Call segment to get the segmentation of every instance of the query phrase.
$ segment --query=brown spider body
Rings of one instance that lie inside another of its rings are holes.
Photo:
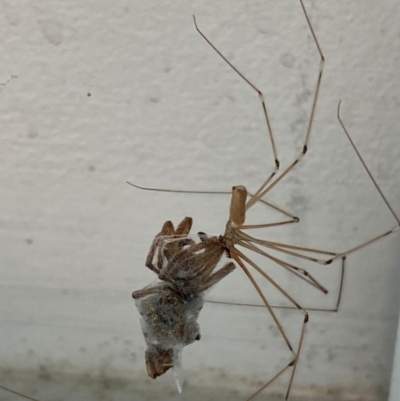
[[[192,224],[191,217],[186,217],[175,230],[172,223],[168,221],[164,224],[162,230],[154,239],[146,261],[146,266],[156,273],[160,281],[132,294],[142,318],[142,329],[147,345],[147,349],[145,353],[146,365],[149,376],[154,379],[180,364],[180,357],[183,347],[200,339],[200,330],[197,320],[204,303],[204,293],[224,277],[234,270],[235,264],[229,263],[220,269],[215,271],[218,264],[223,254],[227,249],[221,238],[213,237],[208,237],[203,233],[199,233],[200,242],[198,243],[188,237]]]

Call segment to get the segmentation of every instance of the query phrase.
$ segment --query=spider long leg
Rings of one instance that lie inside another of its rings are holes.
[[[319,287],[323,291],[323,287],[314,279],[311,276],[306,270],[297,268],[297,267],[286,262],[280,259],[268,254],[257,247],[253,244],[258,244],[273,250],[279,252],[320,264],[330,264],[335,260],[340,258],[342,259],[341,272],[338,297],[335,309],[330,309],[325,311],[337,311],[339,307],[343,287],[345,268],[345,263],[346,255],[339,255],[336,253],[310,248],[301,247],[287,244],[261,240],[250,236],[238,230],[236,233],[238,237],[237,244],[243,246],[268,258],[288,269],[295,269],[293,273],[303,275],[306,281],[311,281],[310,284]],[[304,252],[321,254],[326,255],[333,255],[333,258],[329,259],[329,261],[324,261],[324,260],[306,256],[297,252],[288,251],[287,249],[291,249]],[[321,311],[326,309],[313,308]],[[308,310],[312,310],[312,308],[307,308]]]
[[[381,234],[376,236],[369,240],[349,249],[346,251],[336,255],[332,258],[326,261],[326,264],[330,263],[338,258],[346,256],[363,248],[391,234],[400,229],[400,220],[398,216],[395,212],[380,188],[372,174],[354,143],[343,121],[340,116],[340,111],[341,101],[339,101],[337,111],[337,118],[344,132],[352,146],[363,166],[368,175],[373,183],[380,196],[385,203],[390,212],[396,221],[397,225],[391,229]]]
[[[293,367],[285,399],[288,399],[290,391],[292,385],[304,338],[306,326],[309,320],[309,316],[306,310],[305,310],[285,291],[249,258],[235,248],[232,252],[232,256],[234,259],[240,266],[248,277],[259,294],[273,319],[290,350],[294,355],[294,360],[288,365]],[[296,353],[294,353],[293,349],[280,323],[263,293],[242,261],[243,260],[251,266],[262,275],[303,314],[304,318],[298,347]],[[262,389],[263,389],[267,386],[264,385]],[[254,395],[250,398],[250,399],[254,398]]]
[[[265,228],[282,225],[294,223],[299,223],[300,219],[292,214],[291,214],[275,205],[262,199],[261,198],[260,202],[265,204],[275,210],[283,214],[288,217],[289,217],[289,220],[281,221],[273,223],[257,224],[252,224],[240,225],[241,230],[246,229]],[[248,194],[251,198],[255,196],[249,193]]]
[[[394,228],[379,235],[365,242],[346,251],[336,255],[336,256],[330,259],[325,261],[324,264],[329,264],[338,259],[349,255],[373,243],[397,231],[400,229],[400,226],[395,226]]]
[[[172,189],[158,188],[146,187],[140,186],[126,180],[126,183],[140,190],[158,192],[176,193],[189,194],[200,194],[223,195],[232,195],[232,191],[210,191],[190,190]],[[293,214],[274,204],[270,202],[260,198],[257,202],[259,202],[285,215],[295,222],[299,222],[299,218]],[[248,193],[249,197],[254,197],[255,195]]]
[[[337,113],[337,118],[344,132],[353,148],[362,164],[365,170],[369,176],[375,187],[391,213],[400,226],[400,219],[394,211],[387,199],[380,188],[372,174],[354,143],[343,121],[340,116],[340,112],[341,100],[338,102]]]
[[[278,264],[308,283],[321,291],[325,294],[329,292],[306,270],[292,264],[286,262],[263,251],[251,243],[240,241],[238,244],[271,260]],[[345,263],[346,257],[342,257],[341,266],[341,270],[340,274],[338,295],[336,300],[335,307],[330,309],[322,308],[310,308],[306,307],[303,309],[310,310],[336,312],[338,311],[341,299],[342,292],[344,280],[345,270]],[[283,306],[274,306],[276,308],[293,309],[295,308]]]
[[[320,250],[315,250],[288,245],[259,239],[251,236],[241,231],[237,231],[238,238],[247,241],[252,242],[283,253],[306,260],[323,265],[327,263],[325,260],[301,254],[301,253],[291,251],[285,248],[293,249],[307,250],[307,252],[311,252],[332,255],[336,258],[337,254],[338,253],[334,253]]]
[[[266,243],[277,247],[297,250],[305,252],[315,253],[325,255],[333,255],[333,256],[337,255],[337,252],[333,252],[314,248],[311,248],[282,243],[270,241],[265,241]],[[240,230],[239,232],[241,234],[242,234]]]
[[[277,373],[275,376],[266,383],[250,397],[245,401],[250,401],[254,399],[257,396],[274,381],[280,376],[289,368],[292,366],[292,362],[291,362]]]
[[[275,205],[265,200],[260,200],[260,202],[285,215],[295,222],[297,222],[296,223],[300,221],[298,217],[294,215]],[[253,197],[254,195],[250,193],[247,194]]]
[[[265,308],[265,305],[260,304],[246,303],[234,302],[220,301],[209,299],[205,300],[206,303],[234,306],[246,307],[250,307]],[[308,311],[324,312],[337,313],[338,309],[334,308],[324,309],[326,308],[321,308],[305,307],[304,309]],[[276,309],[298,310],[297,309],[297,308],[290,306],[279,305],[275,305],[271,304],[271,308]]]
[[[275,166],[272,173],[266,181],[265,185],[267,185],[277,173],[279,169],[280,164],[277,153],[276,147],[268,114],[263,94],[259,88],[258,88],[244,75],[220,52],[217,48],[205,35],[198,27],[195,16],[193,16],[195,27],[198,32],[203,38],[214,50],[231,68],[238,75],[257,93],[262,106],[263,112],[265,118],[267,129],[271,144]]]
[[[197,194],[205,194],[224,195],[231,195],[231,191],[209,191],[191,190],[171,189],[146,187],[140,186],[129,181],[126,181],[126,183],[138,189],[146,191],[162,192],[173,193]]]
[[[245,225],[241,226],[241,230],[246,229],[268,228],[271,227],[280,226],[290,224],[297,222],[298,221],[289,220],[285,220],[287,221],[282,221],[273,223],[257,224],[249,225]]]
[[[317,104],[324,66],[325,59],[306,10],[302,0],[300,2],[302,8],[317,49],[320,56],[320,61],[317,82],[307,128],[302,150],[299,155],[291,165],[285,170],[270,184],[268,180],[262,184],[260,188],[252,199],[249,200],[246,206],[247,210],[260,200],[298,164],[303,158],[307,151]]]
[[[4,386],[0,385],[0,389],[18,396],[31,401],[40,401],[40,400],[28,396],[18,392],[10,389]]]
[[[262,291],[249,271],[239,257],[240,256],[236,252],[232,254],[233,259],[238,263],[249,279],[254,287],[261,298],[265,306],[268,310],[276,325],[286,344],[293,355],[295,355],[293,348],[283,328]]]
[[[331,308],[304,307],[308,311],[331,312],[338,312],[342,296],[344,282],[346,262],[346,257],[342,257],[341,263],[338,294],[336,299],[335,306]],[[235,306],[256,307],[260,307],[264,308],[266,306],[263,304],[257,304],[234,302],[228,302],[212,300],[206,300],[206,302],[211,303],[229,305]],[[285,262],[278,258],[271,258],[273,261],[297,275],[300,278],[308,282],[305,277],[303,277],[299,274],[290,269],[294,268],[308,272],[297,267],[298,266],[291,265]],[[290,306],[274,305],[270,306],[274,309],[298,309]],[[253,251],[258,253],[258,251],[251,249]],[[265,253],[260,253],[265,257]],[[317,289],[319,287],[314,285]],[[309,284],[313,285],[312,283]]]
[[[325,294],[329,291],[323,287],[317,280],[312,277],[312,275],[305,270],[271,255],[263,251],[254,245],[248,242],[242,241],[238,241],[237,245],[244,247],[269,259],[273,261],[281,266],[304,281],[313,286]]]

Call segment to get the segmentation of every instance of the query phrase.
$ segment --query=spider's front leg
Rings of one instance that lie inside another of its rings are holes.
[[[198,284],[197,288],[199,292],[204,292],[206,291],[212,287],[224,278],[233,271],[236,267],[236,266],[233,262],[229,262],[216,272],[208,276],[206,279],[202,278],[201,283]]]
[[[157,266],[154,265],[153,262],[156,252],[160,245],[166,235],[170,235],[175,232],[174,227],[171,221],[164,222],[164,224],[160,232],[155,237],[153,241],[146,259],[145,266],[147,267],[158,275],[161,269],[159,258],[157,258]]]
[[[171,221],[165,221],[161,230],[155,237],[148,253],[145,264],[147,267],[158,275],[163,266],[164,261],[164,257],[168,260],[182,248],[186,243],[182,245],[175,241],[166,242],[166,239],[173,239],[189,233],[192,225],[192,218],[188,217],[185,217],[178,226],[176,231]],[[157,252],[156,264],[153,263]]]
[[[196,243],[191,239],[186,236],[190,233],[193,221],[192,217],[185,217],[179,224],[178,226],[170,238],[165,238],[164,244],[160,250],[162,251],[162,256],[168,261],[175,255],[182,250],[183,247]]]
[[[219,238],[215,237],[207,237],[201,233],[200,237],[202,242],[192,245],[176,254],[162,270],[159,275],[159,279],[172,283],[181,291],[186,294],[198,294],[202,293],[210,288],[225,277],[235,269],[234,263],[228,263],[215,272],[218,264],[226,248]]]
[[[143,298],[147,296],[159,293],[159,292],[167,289],[169,284],[165,283],[159,283],[155,285],[149,285],[144,288],[140,290],[135,291],[132,293],[132,297],[136,300]]]
[[[194,243],[188,247],[176,253],[160,271],[159,278],[162,280],[173,282],[181,281],[188,282],[203,274],[205,270],[211,272],[213,270],[223,254],[224,249],[216,237],[209,237],[198,243]]]

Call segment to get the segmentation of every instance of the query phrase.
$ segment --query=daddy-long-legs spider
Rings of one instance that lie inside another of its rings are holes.
[[[200,28],[265,93],[282,167],[292,159],[290,151],[298,151],[305,132],[302,117],[308,114],[318,66],[318,54],[298,3],[292,0],[165,2],[150,0],[139,3],[116,0],[111,10],[107,2],[64,2],[62,10],[46,1],[39,3],[4,2],[2,10],[2,70],[18,75],[1,93],[1,288],[1,363],[8,371],[0,371],[1,383],[42,401],[118,398],[112,385],[113,374],[129,377],[128,383],[137,384],[131,373],[141,375],[148,396],[164,387],[146,378],[142,357],[145,346],[129,292],[145,285],[156,276],[142,265],[151,240],[167,218],[177,224],[185,215],[194,217],[193,233],[202,230],[210,235],[221,234],[227,218],[228,196],[187,195],[138,192],[123,184],[127,178],[152,187],[230,190],[232,184],[244,184],[253,193],[272,163],[257,95],[213,53],[194,29],[191,15],[196,14]],[[327,60],[309,153],[303,162],[272,191],[271,200],[293,212],[302,222],[256,234],[279,241],[341,251],[381,231],[391,219],[335,121],[335,108],[341,96],[344,119],[384,192],[399,211],[399,195],[397,127],[399,3],[394,0],[367,3],[353,0],[305,2]],[[385,388],[396,300],[396,235],[350,256],[340,314],[311,313],[293,392],[306,389],[353,391],[360,398],[372,386]],[[188,384],[182,397],[195,401],[190,391],[219,385],[210,399],[220,399],[231,389],[242,388],[249,395],[258,385],[243,380],[265,380],[277,354],[287,358],[287,349],[271,349],[275,331],[264,309],[206,304],[200,318],[203,339],[186,349],[183,363]],[[239,266],[209,294],[212,300],[261,303]],[[82,396],[71,395],[73,385],[56,371],[78,370],[82,379],[98,374],[100,386]],[[268,219],[269,209],[255,206],[247,222]],[[6,375],[9,370],[30,369],[30,380]],[[286,320],[299,331],[298,311],[289,311]],[[308,291],[302,306],[319,306],[312,298],[319,292]],[[330,290],[333,299],[337,281],[321,280]],[[330,271],[332,266],[319,267],[318,275]],[[256,260],[266,269],[274,264]],[[297,293],[297,284],[290,286],[290,294]],[[139,391],[131,386],[128,399]],[[162,395],[150,400],[167,399]]]
[[[278,242],[272,238],[249,234],[253,230],[267,229],[299,222],[299,218],[292,213],[267,201],[266,196],[290,175],[308,151],[320,91],[325,60],[322,50],[303,2],[299,0],[320,60],[307,123],[300,152],[288,166],[281,168],[270,119],[262,91],[225,56],[199,27],[195,17],[193,17],[196,30],[207,43],[223,60],[258,96],[261,104],[271,148],[274,164],[272,171],[254,193],[250,194],[242,184],[232,187],[230,211],[225,233],[218,237],[211,237],[220,247],[219,257],[224,253],[242,269],[262,301],[262,305],[271,317],[280,337],[286,345],[290,357],[258,390],[247,399],[249,401],[253,399],[283,374],[290,370],[285,399],[289,398],[291,388],[300,357],[310,310],[323,311],[337,311],[340,303],[347,256],[366,247],[396,231],[399,227],[400,221],[375,180],[353,142],[340,115],[340,101],[337,108],[337,119],[370,179],[395,220],[396,225],[343,251],[329,251],[314,247]],[[164,252],[164,247],[168,247],[171,241],[177,241],[172,225],[172,234],[163,229],[155,239],[145,265],[157,274],[161,282],[155,286],[134,292],[134,299],[144,299],[164,290],[165,285],[172,285],[175,291],[184,298],[193,293],[193,288],[188,293],[181,281],[189,266],[200,288],[207,287],[208,274],[204,282],[198,278],[197,273],[206,270],[214,274],[215,263],[211,263],[211,271],[205,260],[208,250],[204,243],[185,243],[170,256],[168,249]],[[259,256],[281,267],[316,290],[324,294],[329,292],[318,279],[311,274],[308,268],[303,268],[301,263],[305,261],[311,264],[322,266],[332,265],[335,261],[340,264],[340,270],[336,302],[332,308],[317,307],[302,307],[295,297],[266,271],[261,264],[254,261],[243,249]],[[302,316],[301,329],[297,340],[290,339],[268,298],[268,293],[261,288],[254,276],[254,270],[287,300],[288,305],[276,307],[297,310]],[[285,218],[272,222],[261,221],[254,224],[246,224],[246,213],[256,204],[263,204],[281,213]],[[143,187],[129,182],[133,186],[141,190],[176,193],[222,194],[227,192],[168,189]],[[154,374],[153,368],[149,368],[149,361],[146,356],[149,375],[154,378],[164,373],[173,364],[169,359],[160,373]],[[215,249],[210,247],[210,258],[215,256]],[[157,310],[151,306],[152,313],[157,316]],[[199,248],[203,252],[199,261],[198,256]],[[180,268],[184,273],[178,280]],[[182,237],[185,242],[188,230]],[[148,337],[148,327],[143,331]],[[160,355],[160,363],[166,362]],[[227,275],[222,273],[220,279]]]

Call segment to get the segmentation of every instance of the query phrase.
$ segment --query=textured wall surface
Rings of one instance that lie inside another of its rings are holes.
[[[391,380],[390,394],[389,401],[393,401],[397,400],[400,396],[400,379],[399,381],[400,373],[400,319],[399,321],[398,332],[396,342],[392,373]]]
[[[134,380],[144,377],[144,342],[131,292],[154,280],[154,274],[143,266],[150,243],[166,219],[178,222],[186,215],[195,218],[194,233],[222,234],[228,214],[229,196],[173,194],[138,191],[124,182],[128,179],[142,186],[199,190],[229,190],[233,184],[244,184],[253,192],[273,169],[273,159],[257,94],[224,64],[194,29],[192,14],[196,14],[199,26],[236,66],[264,92],[282,168],[292,162],[302,148],[320,60],[298,1],[263,0],[127,1],[71,0],[67,2],[0,0],[0,109],[0,362],[3,380],[10,384],[12,375],[22,369],[36,373],[38,382],[23,380],[27,393],[38,386],[58,389],[54,374],[68,373]],[[269,195],[268,199],[300,217],[300,223],[254,233],[269,240],[340,252],[357,245],[397,225],[366,174],[336,120],[337,102],[343,98],[342,115],[361,153],[396,212],[400,214],[400,142],[399,138],[400,70],[400,4],[397,0],[367,1],[306,1],[314,28],[327,60],[309,150],[303,161]],[[311,312],[293,393],[312,395],[327,391],[341,399],[358,396],[373,400],[384,400],[389,386],[399,304],[399,238],[398,233],[349,256],[340,313]],[[183,360],[187,382],[223,392],[225,388],[250,392],[277,372],[291,358],[267,312],[261,308],[206,304],[200,318],[203,339],[185,350]],[[332,307],[338,290],[338,265],[322,266],[299,262],[329,287],[329,294],[323,297],[270,262],[257,258],[257,262],[306,308]],[[261,303],[244,274],[238,269],[209,294],[209,299],[242,303]],[[298,311],[277,311],[293,344],[297,344],[302,319]],[[281,216],[266,208],[256,207],[248,217],[249,222],[277,221]],[[286,302],[260,280],[271,303],[280,306]],[[284,391],[287,375],[273,387],[277,392]],[[143,378],[143,386],[158,386],[162,384]]]

